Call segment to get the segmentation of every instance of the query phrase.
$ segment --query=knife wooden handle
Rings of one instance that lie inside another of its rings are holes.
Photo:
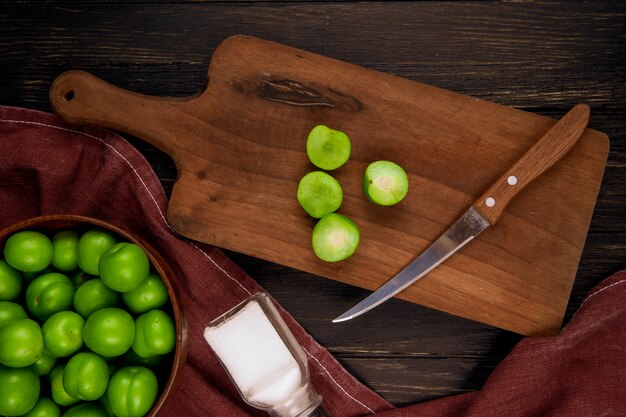
[[[523,188],[561,159],[575,144],[582,135],[588,124],[590,112],[589,106],[585,104],[579,104],[574,107],[562,118],[536,143],[474,203],[475,208],[492,224],[496,223],[506,207]]]

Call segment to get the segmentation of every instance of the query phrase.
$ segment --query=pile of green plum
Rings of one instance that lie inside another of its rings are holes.
[[[297,191],[297,199],[301,206],[311,217],[319,219],[312,231],[312,248],[317,257],[325,262],[337,262],[348,258],[354,254],[360,244],[360,230],[357,224],[346,216],[335,212],[341,207],[343,200],[343,191],[338,180],[326,172],[317,170],[304,175],[300,180]],[[392,206],[403,200],[408,193],[409,185],[408,176],[402,167],[392,161],[378,160],[368,165],[363,176],[363,191],[370,202],[383,206]],[[328,171],[336,170],[345,164],[350,157],[352,146],[347,134],[324,125],[317,125],[309,133],[306,143],[306,151],[310,161],[318,168]]]
[[[0,416],[57,417],[140,417],[146,415],[154,404],[163,385],[158,382],[168,378],[176,341],[176,334],[167,288],[159,276],[152,270],[148,256],[139,245],[125,241],[107,230],[93,228],[85,231],[63,230],[48,234],[33,230],[18,231],[7,238],[3,252],[5,260],[0,260]]]

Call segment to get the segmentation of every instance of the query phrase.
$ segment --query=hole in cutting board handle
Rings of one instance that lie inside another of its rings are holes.
[[[69,91],[63,94],[63,99],[68,102],[70,102],[75,96],[75,94],[74,90],[69,90]]]

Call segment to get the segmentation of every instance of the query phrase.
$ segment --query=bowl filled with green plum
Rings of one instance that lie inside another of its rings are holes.
[[[155,416],[175,383],[185,361],[187,340],[187,331],[182,309],[173,281],[173,272],[161,256],[145,241],[101,220],[73,215],[56,215],[33,218],[8,227],[0,232],[0,416],[55,417],[134,417]]]

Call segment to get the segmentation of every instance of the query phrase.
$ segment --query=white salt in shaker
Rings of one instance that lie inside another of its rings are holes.
[[[211,322],[205,330],[204,337],[216,354],[245,401],[252,406],[265,411],[275,417],[327,417],[331,416],[321,407],[322,398],[315,390],[310,381],[306,355],[266,294],[256,293],[223,315]]]

